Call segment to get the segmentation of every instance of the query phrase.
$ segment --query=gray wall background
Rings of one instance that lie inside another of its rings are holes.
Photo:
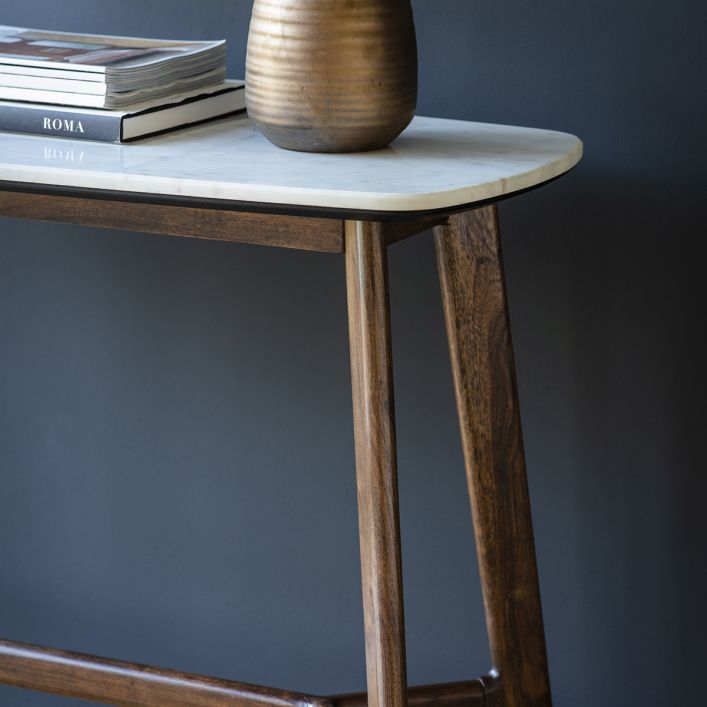
[[[0,220],[0,636],[265,684],[324,693],[364,689],[364,674],[343,261],[331,256]],[[703,431],[704,422],[703,267],[696,253],[705,235],[704,198],[704,4],[698,0],[674,2],[415,0],[421,67],[420,114],[574,131],[585,140],[586,156],[578,170],[551,186],[501,205],[501,213],[553,687],[558,707],[695,707],[702,703],[693,679],[707,668]],[[415,683],[470,678],[486,670],[488,658],[431,238],[428,234],[396,246],[390,255],[410,680]],[[232,76],[242,77],[250,2],[178,0],[0,0],[0,23],[125,34],[230,39]],[[2,688],[1,705],[73,705],[73,701]]]

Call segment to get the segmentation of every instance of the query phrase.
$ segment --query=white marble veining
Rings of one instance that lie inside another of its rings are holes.
[[[582,157],[582,142],[570,134],[535,129],[417,117],[401,137],[385,150],[361,154],[327,155],[290,152],[276,148],[263,138],[244,115],[126,145],[119,145],[0,133],[0,181],[7,181],[157,194],[304,206],[405,212],[444,208],[495,198],[537,185],[570,170]]]

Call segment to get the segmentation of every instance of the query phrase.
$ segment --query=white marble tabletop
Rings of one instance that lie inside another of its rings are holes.
[[[500,197],[543,183],[571,169],[582,157],[582,142],[572,135],[552,131],[420,117],[388,148],[375,152],[343,155],[321,155],[289,152],[270,145],[244,115],[124,145],[0,133],[0,190],[3,181],[55,186],[262,203],[269,205],[288,205],[374,211],[409,212],[442,209]]]

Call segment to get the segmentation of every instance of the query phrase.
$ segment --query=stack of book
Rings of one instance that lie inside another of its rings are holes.
[[[226,80],[226,41],[191,42],[94,35],[82,35],[0,26],[0,130],[112,142],[124,142],[235,113],[245,108],[244,82]]]

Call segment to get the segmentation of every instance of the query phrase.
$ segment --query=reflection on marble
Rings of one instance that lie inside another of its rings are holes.
[[[410,211],[443,208],[499,197],[549,180],[571,169],[581,159],[582,142],[572,135],[550,131],[419,117],[389,148],[374,152],[344,155],[306,154],[279,150],[263,138],[244,115],[125,145],[0,133],[0,180],[6,181],[266,203],[369,210]]]

